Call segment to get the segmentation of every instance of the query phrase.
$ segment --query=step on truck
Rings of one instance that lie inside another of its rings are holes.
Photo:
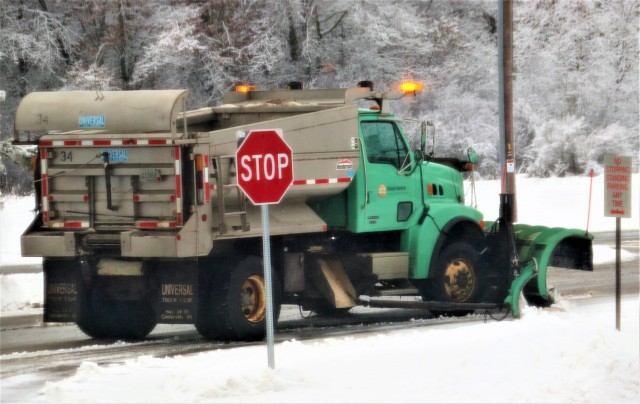
[[[549,265],[592,271],[591,235],[582,230],[514,224],[509,219],[510,197],[500,195],[500,216],[489,223],[480,212],[464,203],[463,176],[478,160],[472,150],[463,158],[440,157],[426,151],[426,127],[423,123],[419,149],[413,151],[399,121],[391,112],[390,102],[417,90],[377,92],[369,81],[343,89],[294,89],[260,91],[245,86],[226,94],[221,105],[193,110],[186,110],[187,90],[34,92],[23,98],[15,114],[14,143],[38,146],[34,161],[36,216],[21,237],[22,256],[42,257],[45,287],[44,322],[75,322],[84,333],[95,338],[141,339],[148,335],[158,323],[193,324],[203,337],[218,340],[259,340],[265,336],[266,305],[260,207],[252,204],[238,186],[236,151],[251,130],[278,129],[292,150],[294,182],[280,203],[269,208],[274,317],[276,321],[282,304],[294,304],[324,316],[344,312],[358,305],[381,307],[422,307],[436,314],[456,314],[478,310],[509,310],[518,317],[520,295],[535,304],[550,304],[553,298],[545,280]],[[416,296],[401,301],[397,296]]]

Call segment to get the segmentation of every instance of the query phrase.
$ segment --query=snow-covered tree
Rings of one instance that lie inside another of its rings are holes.
[[[0,194],[4,194],[13,193],[23,195],[33,192],[33,178],[29,175],[28,170],[31,165],[31,159],[32,153],[31,149],[23,146],[14,146],[7,140],[0,140]]]
[[[638,159],[638,27],[639,3],[621,0],[605,1],[573,0],[558,2],[518,2],[514,8],[515,13],[516,75],[514,97],[522,108],[529,111],[530,132],[525,135],[534,138],[533,142],[520,142],[526,146],[524,163],[529,164],[528,171],[534,173],[545,172],[544,165],[550,163],[549,173],[582,174],[595,163],[601,163],[605,151],[617,147],[620,153],[633,156],[637,167]],[[551,136],[558,139],[557,146],[564,148],[564,153],[543,153],[543,140]],[[586,144],[570,139],[577,124],[583,129],[579,131],[591,140]],[[619,143],[615,146],[593,140],[601,136],[610,139],[615,136]],[[548,160],[568,155],[577,160],[557,163]],[[596,150],[582,151],[578,148],[585,144]],[[575,150],[567,155],[567,146]],[[558,133],[547,133],[552,127]]]
[[[261,88],[282,88],[292,81],[303,81],[306,88],[349,87],[362,80],[373,80],[376,90],[387,90],[407,77],[424,81],[428,91],[394,106],[398,116],[435,122],[437,155],[462,156],[470,145],[479,153],[478,173],[486,177],[498,176],[497,37],[497,0],[149,0],[94,0],[81,2],[61,0],[0,0],[0,90],[7,91],[7,101],[0,104],[0,139],[6,139],[12,131],[12,118],[19,100],[30,91],[94,89],[183,88],[190,90],[188,108],[219,102],[224,92],[243,81]],[[546,1],[514,0],[514,124],[518,170],[535,175],[579,175],[599,166],[605,153],[614,152],[633,156],[636,170],[640,156],[638,44],[639,2],[626,0],[578,0]],[[414,145],[419,143],[415,124],[408,131]],[[581,139],[561,142],[570,134]]]

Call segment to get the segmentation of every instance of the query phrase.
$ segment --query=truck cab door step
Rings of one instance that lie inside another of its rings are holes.
[[[419,293],[418,289],[414,288],[401,288],[397,289],[394,289],[380,290],[379,293],[382,296],[415,296],[419,295]]]

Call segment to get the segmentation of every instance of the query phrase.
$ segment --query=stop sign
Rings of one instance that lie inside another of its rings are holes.
[[[267,130],[251,130],[236,152],[237,179],[238,185],[254,205],[279,203],[293,182],[293,164],[292,151],[276,129]]]

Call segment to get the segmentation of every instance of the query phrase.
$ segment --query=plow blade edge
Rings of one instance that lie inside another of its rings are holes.
[[[593,235],[578,229],[555,228],[517,224],[513,226],[518,250],[518,257],[521,267],[519,274],[514,280],[505,302],[510,306],[515,317],[519,317],[520,313],[518,302],[521,291],[528,303],[538,306],[548,306],[554,302],[547,286],[547,272],[549,266],[589,271],[593,271],[593,258],[592,245]]]

